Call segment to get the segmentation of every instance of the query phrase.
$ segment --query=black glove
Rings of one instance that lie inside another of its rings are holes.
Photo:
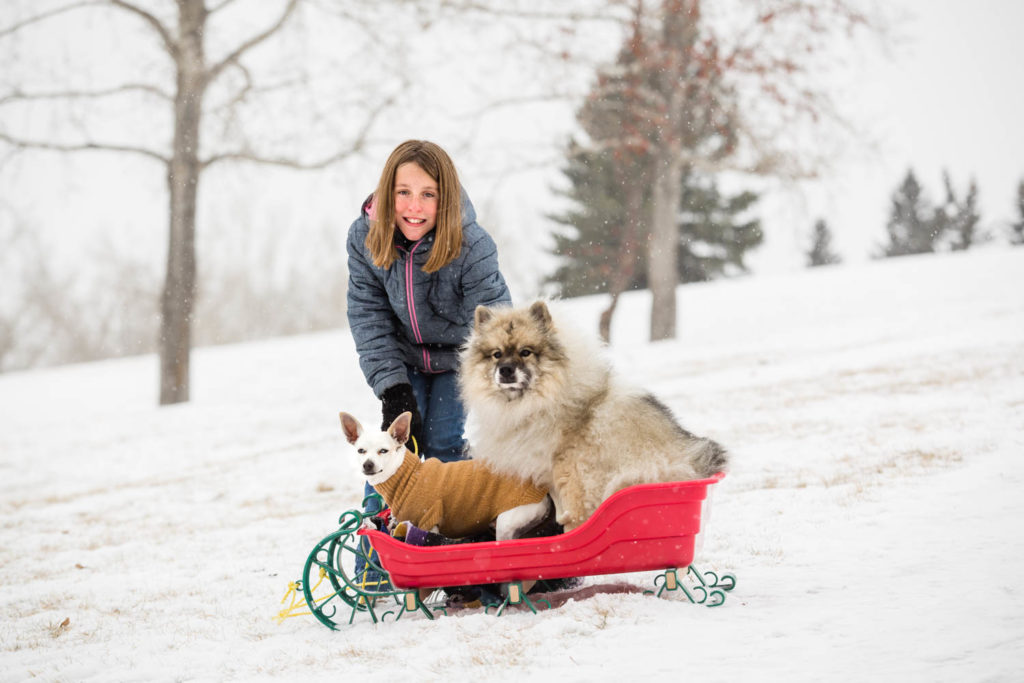
[[[407,411],[411,413],[410,436],[415,438],[417,447],[421,446],[422,419],[418,409],[416,399],[410,384],[398,384],[385,390],[381,396],[382,404],[382,430],[387,430],[395,419],[402,413]]]

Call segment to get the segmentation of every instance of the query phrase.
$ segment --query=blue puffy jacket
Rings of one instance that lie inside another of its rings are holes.
[[[425,273],[422,269],[428,258],[434,239],[434,230],[406,249],[399,245],[399,258],[387,269],[376,267],[365,244],[369,228],[368,206],[371,198],[364,202],[360,216],[350,227],[347,241],[349,276],[347,316],[358,354],[360,366],[370,386],[378,398],[391,386],[409,382],[407,365],[432,373],[454,370],[458,364],[458,350],[471,331],[476,305],[510,305],[511,298],[507,285],[499,270],[496,245],[493,240],[476,222],[476,212],[464,192],[462,198],[463,242],[460,256],[437,272]]]

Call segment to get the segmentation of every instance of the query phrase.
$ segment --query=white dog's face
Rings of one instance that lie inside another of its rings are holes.
[[[355,454],[355,465],[371,486],[388,480],[401,466],[404,460],[406,451],[404,444],[408,438],[411,414],[407,412],[399,416],[386,431],[366,431],[356,419],[345,412],[341,412],[340,417],[343,431],[348,442],[354,446]]]

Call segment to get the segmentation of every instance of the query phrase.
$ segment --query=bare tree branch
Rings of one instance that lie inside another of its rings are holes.
[[[454,118],[475,120],[490,112],[510,107],[514,107],[532,104],[568,102],[574,102],[581,98],[583,94],[575,93],[566,93],[562,94],[552,93],[537,93],[504,98],[491,101],[469,112],[458,115]]]
[[[202,163],[204,169],[221,162],[228,161],[243,161],[263,165],[283,167],[298,170],[320,170],[343,160],[361,151],[365,144],[365,140],[357,140],[351,145],[317,161],[305,162],[295,158],[263,156],[252,151],[241,150],[216,154]]]
[[[442,0],[441,7],[459,12],[475,12],[489,16],[522,19],[541,20],[561,22],[595,21],[621,24],[625,21],[624,17],[617,17],[608,11],[587,12],[576,10],[558,11],[536,10],[526,10],[516,6],[510,6],[506,3],[491,3],[472,0]]]
[[[360,13],[361,5],[354,3],[355,11],[351,10],[349,5],[353,3],[340,4],[333,0],[306,0],[310,6],[315,7],[317,11],[353,23],[371,42],[382,43],[385,37],[381,34],[380,27],[375,25],[364,13]],[[431,20],[425,20],[423,24],[424,30],[432,24]],[[401,5],[406,0],[397,0],[397,4]]]
[[[66,91],[37,92],[31,93],[16,90],[0,98],[0,106],[18,102],[61,99],[96,99],[134,92],[149,94],[168,101],[173,99],[172,95],[151,84],[139,83],[128,83],[101,90],[87,91],[70,90]]]
[[[246,100],[247,96],[256,90],[250,70],[240,63],[234,65],[241,73],[243,78],[244,84],[236,93],[233,97],[223,104],[210,111],[210,113],[216,115],[225,110],[234,110],[235,107]]]
[[[248,51],[263,42],[276,33],[294,12],[301,0],[289,0],[288,4],[276,22],[265,30],[246,41],[217,64],[213,66],[207,71],[206,78],[207,83],[214,81],[226,67],[236,62]]]
[[[164,164],[170,163],[169,159],[156,151],[137,146],[108,143],[86,142],[74,144],[45,142],[45,141],[29,140],[13,137],[4,132],[0,131],[0,140],[16,148],[25,149],[33,149],[62,152],[102,151],[109,152],[122,152],[135,154],[159,161]]]
[[[0,39],[5,37],[33,24],[42,22],[55,16],[79,9],[84,7],[104,5],[107,0],[83,0],[60,7],[55,8],[49,11],[28,18],[10,26],[0,29]]]
[[[220,11],[230,5],[237,1],[235,0],[220,0],[222,1],[208,9],[208,14],[212,15]]]
[[[134,14],[141,18],[157,33],[164,45],[170,55],[176,58],[179,53],[180,48],[177,42],[173,37],[170,31],[151,13],[135,5],[124,0],[107,0],[109,4]]]
[[[231,98],[209,110],[208,113],[217,115],[225,111],[230,111],[247,100],[251,94],[265,94],[280,90],[293,88],[304,84],[304,78],[290,78],[262,86],[256,86],[249,70],[240,63],[233,64],[243,75],[244,83]]]
[[[241,150],[217,154],[200,163],[203,169],[220,162],[227,161],[247,161],[253,163],[283,167],[299,170],[320,170],[344,160],[360,152],[367,144],[370,131],[376,121],[385,110],[394,104],[397,97],[393,95],[380,102],[368,115],[355,139],[350,145],[316,161],[306,162],[292,158],[263,156],[250,150]]]

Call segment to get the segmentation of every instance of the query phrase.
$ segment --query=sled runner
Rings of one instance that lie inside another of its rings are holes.
[[[300,590],[311,613],[326,626],[335,629],[346,608],[350,624],[357,613],[366,612],[374,622],[389,615],[399,619],[406,612],[417,611],[431,618],[445,608],[432,608],[421,599],[426,589],[500,583],[506,585],[504,602],[497,608],[500,615],[509,605],[522,605],[535,612],[537,605],[524,593],[522,582],[656,570],[663,571],[654,579],[658,597],[667,591],[681,591],[691,602],[713,606],[722,604],[735,583],[734,576],[699,572],[692,564],[709,488],[725,476],[721,472],[711,478],[693,481],[636,485],[620,491],[605,500],[588,520],[570,532],[548,537],[432,546],[412,545],[381,532],[364,528],[362,513],[348,510],[339,520],[341,528],[316,545],[306,561],[302,580],[292,584],[294,608]],[[381,578],[371,586],[349,567],[356,556],[364,558],[370,574]],[[320,597],[315,596],[325,579],[332,587]]]

